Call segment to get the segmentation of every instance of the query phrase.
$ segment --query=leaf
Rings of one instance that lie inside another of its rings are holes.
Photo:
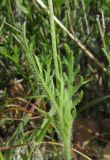
[[[63,5],[61,4],[65,3],[65,0],[56,0],[55,2],[57,6],[57,7]]]
[[[2,6],[6,6],[7,4],[7,0],[2,0]]]
[[[28,14],[28,10],[27,7],[26,7],[23,5],[21,0],[18,0],[16,1],[18,9],[22,12],[26,14]]]
[[[107,51],[105,48],[102,48],[103,51],[106,57],[109,64],[110,66],[110,53],[108,52]]]
[[[83,111],[92,107],[96,107],[96,104],[98,107],[97,103],[98,104],[102,102],[108,100],[106,99],[110,99],[110,95],[106,95],[108,96],[102,96],[95,99],[85,105],[85,106],[81,108],[79,112],[83,112]]]
[[[81,92],[77,94],[75,98],[73,98],[73,109],[75,105],[76,107],[81,101],[83,97],[83,91],[81,91]]]
[[[81,76],[79,82],[76,83],[73,88],[73,93],[72,91],[73,95],[79,90],[79,88],[82,86],[83,82],[83,78]]]
[[[1,151],[0,154],[0,160],[5,160],[3,155]]]

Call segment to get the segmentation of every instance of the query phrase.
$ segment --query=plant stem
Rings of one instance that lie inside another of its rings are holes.
[[[71,143],[71,131],[70,127],[69,130],[65,132],[65,124],[63,118],[63,113],[62,115],[63,112],[62,111],[58,113],[58,117],[60,126],[60,135],[62,140],[64,144],[64,149],[66,160],[71,160],[71,153],[70,149]]]
[[[56,40],[55,26],[54,21],[53,5],[52,0],[48,0],[49,6],[50,19],[51,31],[52,44],[53,54],[54,63],[56,75],[57,88],[58,87],[59,89],[58,78],[60,78],[59,69],[57,55]],[[65,153],[66,153],[66,160],[70,160],[71,159],[70,146],[70,136],[71,130],[67,131],[67,129],[65,133],[65,124],[63,114],[63,109],[62,107],[64,106],[60,106],[59,110],[58,111],[59,126],[61,127],[59,127],[61,139],[63,140]]]
[[[70,146],[66,144],[65,147],[66,159],[67,160],[71,160],[71,159]]]
[[[56,40],[55,26],[54,19],[53,7],[53,3],[52,0],[48,0],[50,13],[50,17],[51,31],[52,44],[53,54],[55,69],[57,79],[59,76],[59,70],[57,56]]]
[[[64,148],[66,160],[71,160],[71,151],[70,150],[71,140],[69,139],[72,139],[63,132],[62,135],[63,142],[64,144]],[[70,132],[69,130],[68,132]]]

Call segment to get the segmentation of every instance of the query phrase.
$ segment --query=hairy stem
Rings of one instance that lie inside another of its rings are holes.
[[[52,45],[53,53],[54,63],[56,75],[56,77],[59,77],[59,70],[57,56],[56,40],[55,26],[54,19],[53,6],[52,0],[48,0],[50,13],[50,17],[51,31]]]
[[[57,78],[59,78],[60,78],[59,69],[57,55],[56,40],[55,26],[54,21],[53,5],[52,0],[48,0],[49,6],[50,16],[51,32],[52,44],[53,52],[54,64],[55,68],[56,76],[57,86],[59,90],[59,88],[58,80]],[[59,128],[60,132],[60,135],[62,139],[64,144],[64,148],[66,155],[66,160],[70,160],[71,155],[70,150],[70,136],[69,136],[71,132],[71,130],[67,132],[69,132],[67,135],[65,132],[65,123],[63,119],[63,106],[59,106],[60,108],[58,110],[58,115],[60,130]]]

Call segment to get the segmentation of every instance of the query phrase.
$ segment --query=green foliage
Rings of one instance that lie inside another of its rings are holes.
[[[49,111],[47,112],[37,108],[38,113],[42,116],[42,123],[39,129],[33,128],[29,136],[25,136],[26,131],[30,125],[31,114],[20,114],[21,122],[16,124],[15,125],[15,129],[4,145],[13,145],[33,141],[35,142],[34,146],[39,145],[52,123],[54,126],[64,146],[65,153],[68,160],[70,159],[70,151],[72,132],[72,126],[74,128],[74,120],[77,116],[76,107],[81,101],[81,109],[79,104],[77,109],[79,112],[78,116],[92,117],[92,113],[98,114],[103,107],[103,112],[109,114],[110,112],[109,100],[110,82],[110,42],[109,38],[110,34],[109,28],[110,22],[110,0],[103,1],[99,0],[95,1],[91,0],[57,0],[53,1],[54,5],[54,15],[59,18],[54,25],[53,9],[51,0],[48,7],[48,0],[39,0],[40,3],[44,3],[47,7],[47,11],[42,9],[42,6],[35,0],[30,1],[24,0],[0,0],[0,11],[1,15],[0,20],[0,84],[0,91],[6,90],[6,94],[3,99],[0,95],[0,112],[2,113],[8,103],[7,98],[12,99],[17,97],[11,97],[8,93],[10,89],[10,80],[13,78],[22,78],[24,90],[25,90],[24,99],[29,99],[42,97],[44,102],[49,102]],[[5,158],[11,160],[15,151],[15,147],[13,149],[0,153],[1,160]],[[6,118],[12,116],[12,113],[3,113],[3,117],[1,117],[1,126],[10,123]],[[106,67],[106,72],[103,72],[96,64],[94,56],[101,62],[102,66]],[[85,56],[86,50],[87,48],[92,55]],[[84,99],[82,102],[83,93],[81,90],[83,84],[84,92]],[[30,160],[33,148],[28,156],[22,158],[26,159],[29,155]],[[72,41],[74,40],[73,36],[77,38],[77,41]],[[14,123],[12,118],[10,124]],[[84,44],[82,48],[79,44]],[[99,15],[99,21],[96,20]],[[68,29],[65,31],[64,26]],[[83,79],[81,75],[83,75],[85,82]],[[49,21],[49,15],[50,17],[50,24]],[[47,14],[49,10],[50,14]],[[59,21],[60,25],[57,25]]]
[[[105,11],[106,16],[109,17],[110,13],[110,9],[109,11],[110,5],[110,0],[106,0]]]
[[[4,157],[1,151],[0,153],[0,160],[4,160]]]
[[[4,47],[1,48],[0,53],[0,54],[6,58],[6,59],[10,59],[12,61],[17,65],[19,65],[19,55],[18,51],[19,51],[17,46],[16,44],[13,48],[14,53],[12,56],[9,52],[8,49],[7,49]]]
[[[60,6],[65,3],[65,0],[56,0],[55,2],[57,6]]]
[[[76,116],[76,111],[75,107],[80,101],[82,97],[82,91],[75,102],[76,103],[72,102],[72,96],[78,91],[81,86],[84,80],[81,78],[78,83],[73,85],[73,82],[75,82],[75,77],[76,77],[78,70],[77,71],[77,72],[74,72],[74,60],[73,55],[66,43],[65,45],[66,53],[66,57],[63,58],[64,64],[63,64],[62,63],[60,56],[57,55],[56,46],[54,21],[53,20],[52,6],[51,2],[49,2],[51,15],[50,14],[51,30],[52,41],[53,51],[53,55],[55,71],[55,77],[52,77],[51,60],[51,56],[49,62],[51,62],[47,65],[47,69],[43,69],[42,64],[39,59],[39,57],[34,55],[33,52],[33,44],[28,42],[27,38],[26,37],[26,31],[25,26],[24,24],[23,34],[20,38],[21,44],[21,46],[29,63],[30,68],[39,87],[43,92],[43,95],[46,95],[51,104],[51,108],[48,114],[49,118],[49,120],[45,119],[43,124],[43,128],[45,128],[44,132],[43,137],[44,136],[49,122],[53,121],[57,128],[61,138],[64,144],[66,153],[66,156],[68,160],[70,159],[70,153],[71,135],[71,131],[73,122]],[[63,65],[64,65],[66,67],[66,71],[63,75]],[[36,138],[37,143],[39,142],[39,134]],[[56,84],[54,83],[54,79],[52,78],[55,78],[56,82]],[[41,138],[40,140],[42,140],[42,136],[40,136]],[[54,116],[56,117],[54,121]],[[40,130],[42,131],[42,126]],[[57,113],[57,118],[56,116]]]

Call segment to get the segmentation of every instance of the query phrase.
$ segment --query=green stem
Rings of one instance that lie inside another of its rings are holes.
[[[71,138],[68,133],[68,136],[66,135],[64,131],[62,133],[62,138],[64,145],[64,151],[66,159],[67,160],[71,160],[71,153],[70,149],[71,143]],[[69,130],[68,132],[70,132]]]
[[[70,145],[67,145],[66,143],[65,148],[66,160],[71,160],[71,154],[70,149]]]
[[[71,143],[71,130],[69,127],[67,134],[65,131],[65,123],[64,122],[62,113],[64,112],[60,111],[58,114],[59,121],[60,125],[60,135],[64,144],[64,150],[66,158],[66,160],[71,160],[71,153],[70,149]]]
[[[64,148],[65,152],[66,160],[71,160],[71,146],[70,148],[71,144],[71,130],[72,129],[68,130],[68,135],[64,133],[66,132],[64,132],[63,136]]]
[[[59,73],[60,72],[59,69],[60,68],[58,64],[58,57],[57,53],[56,40],[55,26],[54,21],[53,5],[53,4],[52,0],[48,0],[49,6],[50,16],[51,32],[52,43],[53,55],[54,63],[56,76],[57,86],[57,87],[59,90],[61,86],[59,84],[58,78],[62,78],[61,77]],[[71,130],[69,129],[65,134],[65,124],[63,114],[63,106],[59,106],[58,111],[58,112],[59,124],[60,135],[62,139],[64,144],[64,148],[66,155],[66,160],[70,160],[71,159],[70,144],[71,141],[70,140],[71,137],[70,136]]]
[[[57,53],[56,40],[56,35],[55,28],[54,17],[53,8],[53,4],[52,0],[48,0],[50,13],[50,17],[51,31],[52,44],[53,54],[55,69],[57,79],[59,76],[59,69],[58,64]]]

